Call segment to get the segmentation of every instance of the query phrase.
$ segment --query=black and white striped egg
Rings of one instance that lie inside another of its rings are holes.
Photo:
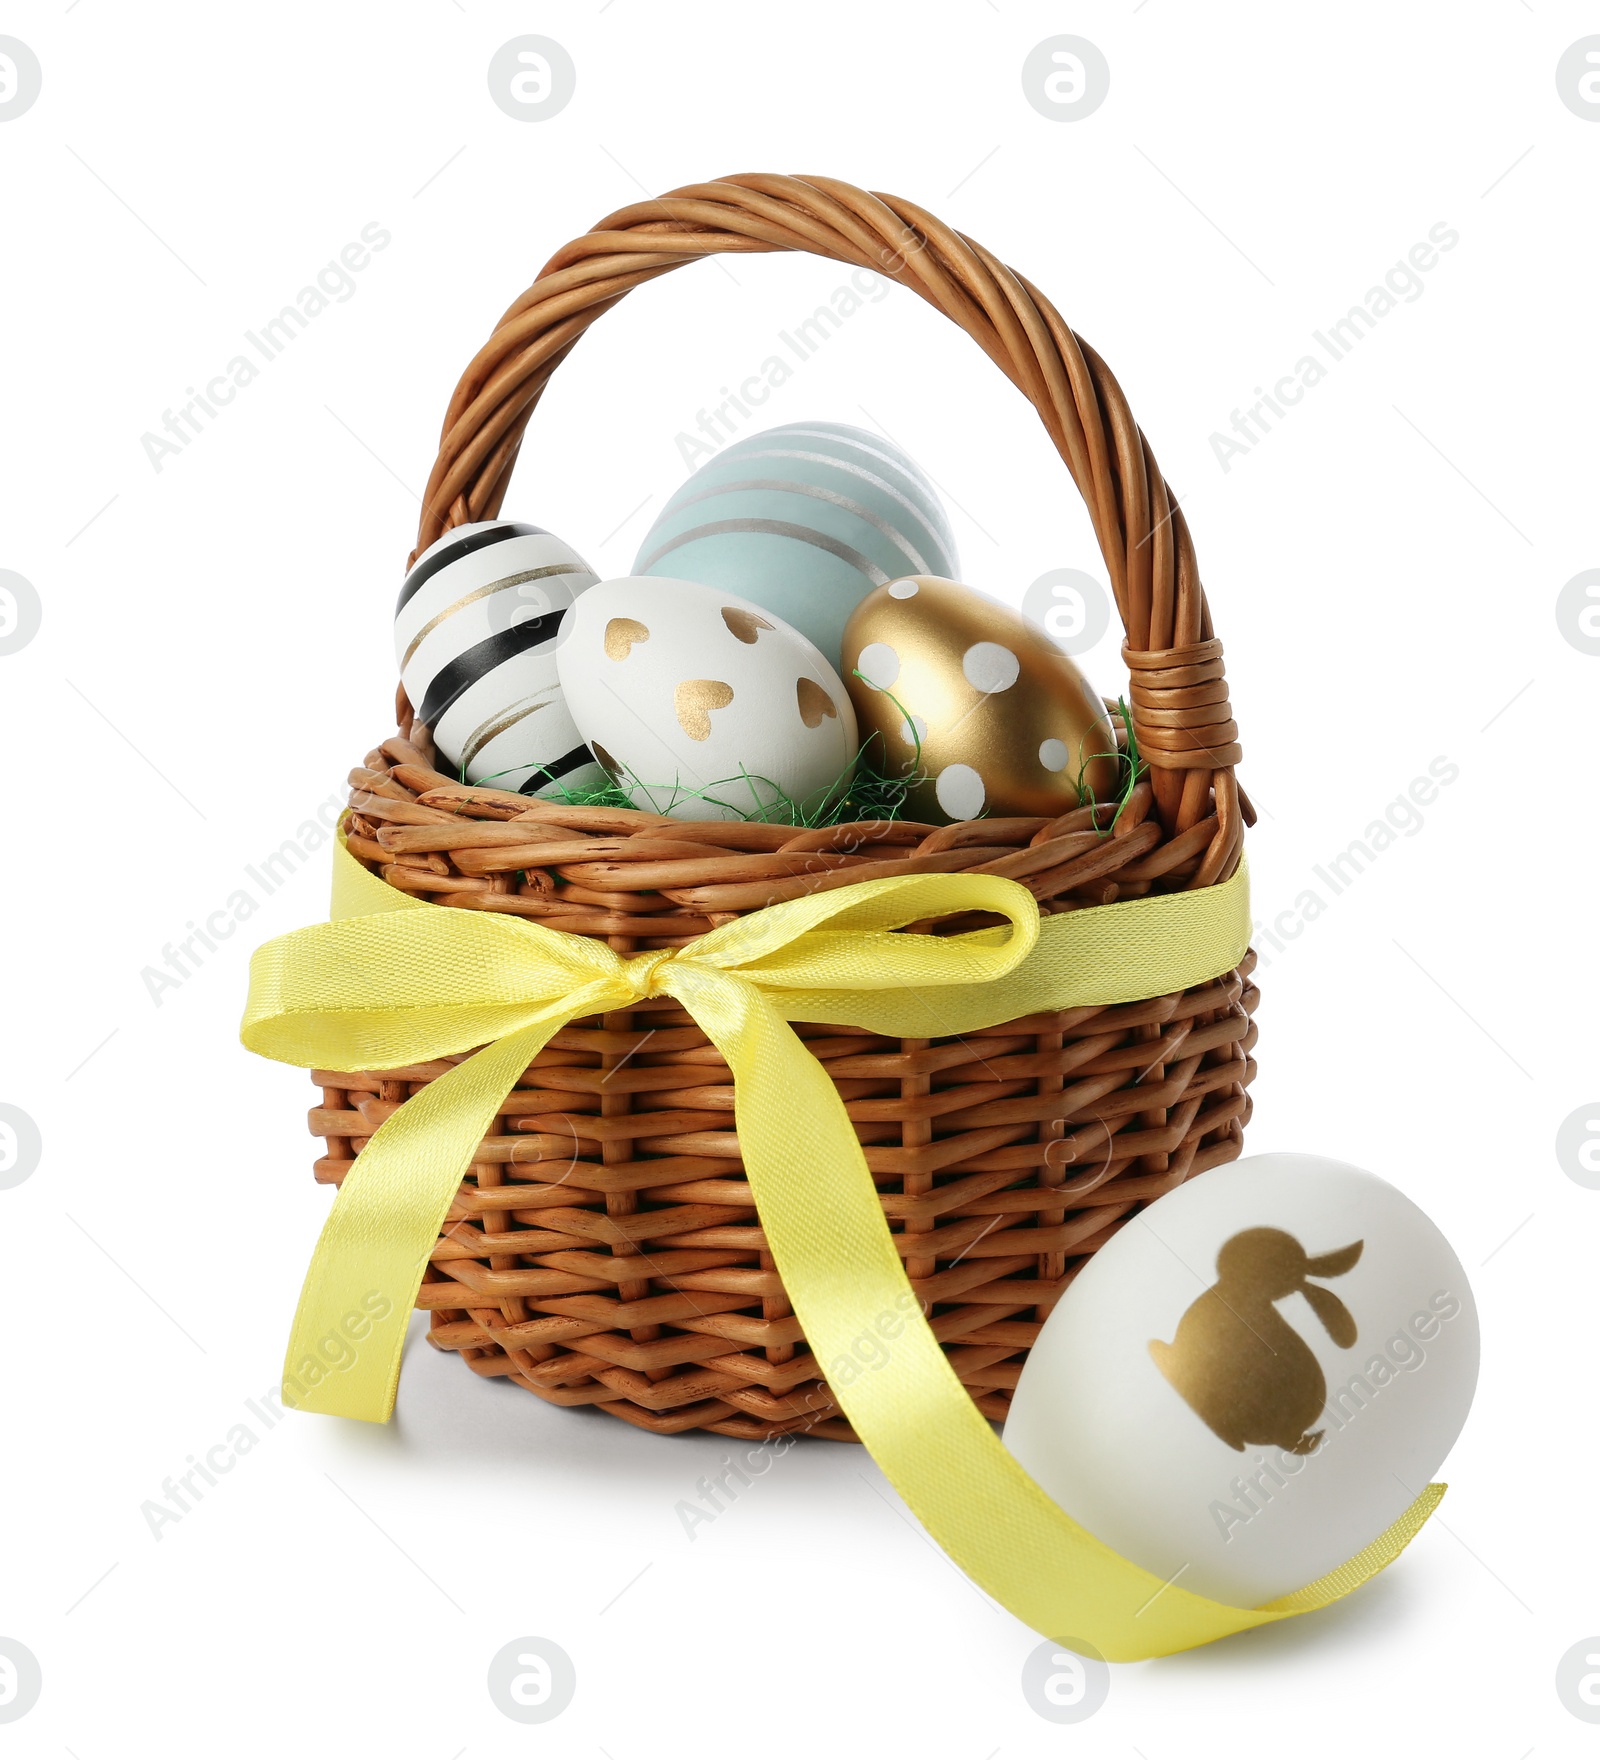
[[[565,612],[597,577],[578,554],[553,534],[523,521],[495,520],[461,525],[445,533],[417,559],[401,588],[393,633],[402,681],[417,718],[429,728],[443,767],[470,782],[531,794],[604,785],[606,777],[579,735],[558,682],[554,648]]]

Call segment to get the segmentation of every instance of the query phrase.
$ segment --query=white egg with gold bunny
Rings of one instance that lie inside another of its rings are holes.
[[[1479,1358],[1478,1320],[1464,1270],[1437,1226],[1399,1190],[1369,1173],[1321,1157],[1272,1153],[1205,1171],[1141,1211],[1086,1263],[1052,1312],[1021,1373],[1003,1435],[1004,1444],[1064,1510],[1099,1539],[1165,1581],[1237,1606],[1255,1607],[1309,1585],[1373,1543],[1421,1495],[1462,1429],[1474,1394]]]
[[[564,620],[555,655],[565,704],[595,757],[638,806],[684,818],[763,818],[788,823],[847,787],[858,749],[856,714],[838,673],[808,639],[769,611],[718,588],[667,578],[627,577],[598,583],[579,596]]]

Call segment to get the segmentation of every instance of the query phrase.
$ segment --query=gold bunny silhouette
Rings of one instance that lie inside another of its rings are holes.
[[[1323,1433],[1308,1429],[1325,1407],[1326,1381],[1316,1356],[1274,1304],[1296,1293],[1303,1295],[1335,1344],[1348,1350],[1358,1338],[1355,1320],[1338,1297],[1306,1279],[1335,1277],[1349,1271],[1361,1257],[1364,1241],[1312,1258],[1296,1238],[1284,1231],[1263,1227],[1241,1231],[1223,1244],[1216,1259],[1217,1282],[1198,1296],[1182,1317],[1172,1344],[1151,1339],[1148,1350],[1164,1377],[1217,1436],[1240,1453],[1247,1444],[1274,1444],[1298,1456],[1313,1452]]]

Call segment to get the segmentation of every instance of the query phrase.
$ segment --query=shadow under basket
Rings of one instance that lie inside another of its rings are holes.
[[[1122,805],[941,826],[884,820],[818,830],[724,821],[683,821],[464,786],[446,774],[401,693],[400,730],[353,771],[349,850],[388,882],[442,906],[511,912],[628,952],[686,944],[715,925],[782,899],[892,873],[979,871],[1018,879],[1046,914],[1216,883],[1235,871],[1250,810],[1232,775],[1239,756],[1223,670],[1186,526],[1109,370],[1026,281],[910,204],[828,180],[749,176],[694,186],[622,211],[558,254],[503,319],[455,392],[425,503],[418,551],[452,526],[497,515],[524,427],[550,374],[592,321],[638,283],[716,251],[808,250],[882,274],[928,299],[969,332],[1036,407],[1090,509],[1126,634],[1130,719],[1145,774]],[[655,1433],[702,1429],[753,1441],[792,1431],[854,1441],[775,1272],[740,1159],[730,1073],[720,1054],[672,998],[658,998],[558,1030],[507,1098],[452,1206],[419,1294],[435,1344],[558,1405],[594,1406]],[[908,1041],[826,1024],[795,1026],[845,1101],[911,1284],[953,1368],[985,1416],[1002,1420],[1029,1348],[1072,1276],[1143,1205],[1241,1151],[1255,1036],[1253,956],[1199,988],[1124,1005],[1036,1015],[956,1038]],[[338,1185],[372,1130],[451,1062],[376,1072],[312,1072],[323,1092],[310,1129],[327,1141],[317,1179]],[[665,825],[678,848],[662,860],[623,844],[661,842]],[[975,926],[971,917],[913,927],[937,934]]]

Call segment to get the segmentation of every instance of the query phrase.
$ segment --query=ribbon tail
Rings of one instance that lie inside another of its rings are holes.
[[[284,1368],[283,1403],[294,1408],[385,1423],[392,1413],[410,1314],[432,1250],[473,1156],[519,1076],[552,1035],[576,1014],[606,1005],[597,983],[549,1005],[542,1017],[504,1036],[425,1087],[379,1127],[347,1173],[314,1251],[292,1327]]]
[[[1437,1482],[1428,1485],[1394,1523],[1359,1553],[1327,1575],[1265,1606],[1264,1610],[1289,1615],[1313,1611],[1347,1595],[1398,1557],[1419,1531],[1443,1499],[1448,1486]]]
[[[1344,1594],[1395,1557],[1432,1509],[1441,1488],[1430,1488],[1382,1538],[1322,1581],[1262,1609],[1236,1608],[1195,1595],[1124,1559],[1072,1520],[1025,1472],[971,1401],[934,1336],[903,1267],[853,1126],[832,1081],[760,990],[744,979],[687,964],[672,971],[667,983],[728,1060],[736,1081],[736,1119],[744,1163],[766,1238],[822,1376],[874,1459],[933,1538],[982,1589],[1042,1635],[1118,1661],[1165,1655],[1322,1606]]]

